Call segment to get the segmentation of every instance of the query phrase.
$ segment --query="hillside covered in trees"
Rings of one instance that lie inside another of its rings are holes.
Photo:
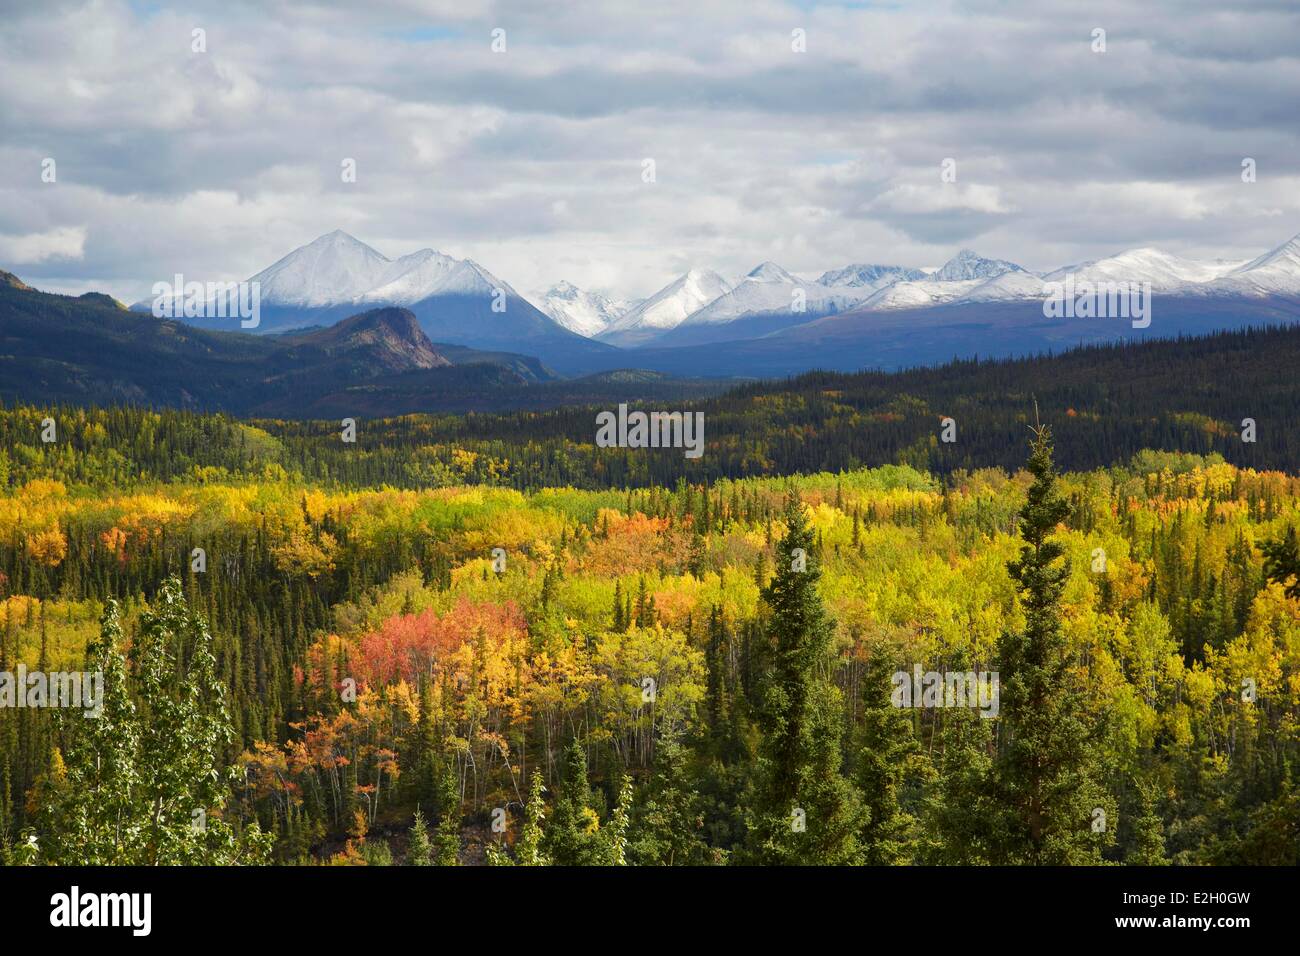
[[[911,373],[896,417],[866,413],[874,376],[806,378],[774,392],[758,387],[718,400],[700,476],[654,480],[683,467],[679,451],[644,455],[637,474],[591,467],[595,450],[556,444],[567,415],[361,423],[356,446],[329,429],[169,412],[18,408],[0,413],[0,670],[95,670],[105,674],[102,716],[48,708],[0,708],[0,856],[5,862],[586,864],[1299,863],[1300,590],[1300,477],[1214,454],[1222,429],[1143,407],[1141,377],[1123,395],[1046,361]],[[1048,433],[992,422],[996,408],[957,398],[948,377],[986,380],[989,397],[1031,385],[1062,446],[1116,463],[1057,475]],[[996,706],[900,706],[898,673],[999,674]],[[1010,467],[931,467],[980,435],[980,422],[1006,439]],[[864,436],[853,467],[814,467],[851,421]],[[1214,405],[1217,381],[1188,379],[1181,399],[1229,422],[1240,413]],[[951,451],[921,440],[940,409],[957,417],[960,438]],[[1125,449],[1175,422],[1162,437],[1206,436],[1191,452]],[[1191,363],[1201,345],[1177,342],[1152,355]],[[1131,412],[1120,424],[1087,410],[1090,398]],[[1288,399],[1260,384],[1248,400],[1276,410]],[[45,418],[55,419],[57,441],[37,439]],[[896,460],[867,450],[898,446]]]
[[[1072,350],[1061,355],[1011,361],[965,361],[902,373],[811,373],[789,381],[745,384],[717,397],[687,400],[692,385],[616,376],[600,385],[556,381],[531,388],[568,404],[552,410],[370,418],[365,402],[332,406],[341,417],[328,420],[243,419],[163,409],[153,414],[133,408],[13,405],[0,418],[0,472],[12,485],[42,475],[69,482],[164,480],[195,477],[248,479],[273,473],[324,485],[419,488],[463,483],[496,485],[525,490],[564,486],[596,490],[858,469],[884,463],[902,463],[941,476],[990,467],[1013,470],[1021,466],[1023,437],[1036,401],[1044,419],[1053,422],[1057,461],[1069,470],[1089,470],[1128,460],[1145,449],[1219,456],[1244,468],[1300,471],[1300,394],[1291,384],[1300,361],[1300,327],[1226,333],[1208,338]],[[704,454],[596,447],[596,414],[622,401],[646,409],[703,413]],[[58,443],[41,445],[41,422],[48,416],[60,422]],[[357,421],[356,443],[341,441],[343,417]],[[661,400],[637,405],[636,396],[650,386]],[[943,441],[943,419],[953,421],[952,442]],[[589,404],[596,387],[610,403]]]

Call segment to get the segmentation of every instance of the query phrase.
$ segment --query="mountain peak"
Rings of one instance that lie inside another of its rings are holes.
[[[370,310],[345,319],[332,326],[296,338],[298,343],[319,348],[332,357],[364,362],[385,372],[397,372],[446,366],[453,363],[436,351],[412,312],[404,308],[385,307]]]
[[[622,314],[601,333],[601,339],[623,346],[635,345],[678,326],[690,315],[727,292],[731,287],[721,276],[712,270],[703,268],[691,268],[646,299]]]
[[[312,243],[327,242],[347,242],[359,244],[364,244],[349,233],[341,229],[336,229],[319,237]]]
[[[758,281],[796,283],[797,279],[785,269],[771,261],[765,261],[748,273],[746,278]]]
[[[563,327],[580,335],[590,338],[603,332],[628,309],[627,303],[616,302],[600,294],[583,290],[567,280],[561,280],[551,287],[543,297],[541,303],[542,311]]]
[[[921,270],[900,266],[872,264],[852,264],[842,268],[825,272],[817,281],[822,286],[877,289],[898,280],[907,281],[918,280],[928,278]]]
[[[968,249],[962,249],[930,278],[940,281],[953,281],[975,279],[988,279],[1010,272],[1025,271],[1019,265],[1005,260],[987,259]]]
[[[109,307],[122,311],[127,310],[127,307],[121,302],[106,293],[96,292],[87,292],[77,297],[82,301]]]

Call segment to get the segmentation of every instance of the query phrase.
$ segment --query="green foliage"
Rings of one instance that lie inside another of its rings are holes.
[[[821,575],[811,532],[796,494],[788,495],[783,517],[787,530],[777,546],[776,573],[763,592],[767,642],[771,655],[771,670],[766,676],[758,722],[764,738],[760,746],[759,781],[750,828],[752,858],[764,864],[843,864],[859,862],[857,798],[840,774],[840,735],[843,724],[841,692],[825,678],[831,628],[816,588]]]
[[[131,409],[60,409],[61,447],[35,444],[36,409],[0,409],[0,447],[11,483],[0,499],[0,673],[26,667],[104,670],[108,692],[100,719],[47,708],[0,707],[0,857],[12,864],[88,859],[256,861],[273,837],[276,863],[385,864],[382,834],[409,828],[416,808],[430,811],[429,858],[475,861],[481,820],[496,807],[524,807],[518,839],[487,841],[488,862],[698,865],[721,863],[1286,862],[1298,852],[1294,816],[1300,737],[1300,606],[1293,592],[1300,476],[1231,466],[1212,454],[1150,450],[1100,471],[1059,475],[1037,450],[1026,473],[932,460],[956,450],[919,445],[916,465],[818,472],[827,421],[864,433],[919,429],[944,384],[925,371],[913,395],[820,395],[875,381],[809,377],[798,405],[759,387],[718,406],[763,425],[809,412],[811,425],[727,447],[725,470],[754,474],[812,461],[807,475],[652,483],[684,463],[642,455],[618,473],[602,458],[547,459],[560,415],[485,419],[483,438],[461,420],[414,418],[373,423],[375,444],[341,453],[332,428]],[[965,707],[898,709],[889,698],[889,672],[919,664],[945,672],[1001,670],[1003,693],[997,720]],[[587,467],[576,487],[512,491]],[[1087,410],[1059,422],[1077,456]],[[493,547],[509,554],[505,573],[490,569]],[[188,833],[195,809],[205,809],[206,833]],[[207,570],[189,570],[194,547],[206,549]],[[902,419],[870,417],[874,402]]]
[[[43,862],[86,865],[210,865],[265,862],[269,843],[254,822],[243,833],[221,815],[231,792],[232,770],[220,767],[220,755],[232,732],[222,683],[217,679],[209,632],[203,619],[187,607],[179,582],[173,578],[164,585],[154,608],[142,615],[132,650],[131,679],[119,646],[122,640],[118,609],[112,604],[106,609],[99,641],[90,648],[89,668],[103,672],[103,711],[98,717],[82,712],[68,754],[65,774],[50,802],[40,841]]]
[[[534,771],[531,779],[529,795],[525,808],[525,819],[516,848],[519,865],[529,866],[548,865],[550,861],[549,857],[543,852],[542,845],[545,835],[543,824],[545,817],[544,793],[546,789],[540,772]]]
[[[434,843],[434,863],[439,866],[454,866],[459,864],[461,821],[461,798],[457,777],[453,768],[449,766],[442,776],[439,791],[440,818]]]
[[[411,829],[406,860],[406,865],[415,866],[427,866],[432,865],[432,850],[425,820],[419,808],[417,807]]]
[[[554,864],[567,866],[592,865],[602,860],[599,816],[593,807],[585,750],[575,738],[564,751],[559,782],[549,824],[546,829],[545,844],[547,854]]]
[[[1036,429],[1027,468],[1033,479],[1019,523],[1024,542],[1019,559],[1010,563],[1009,572],[1018,585],[1026,623],[1022,630],[1004,632],[997,649],[1001,684],[1001,742],[989,786],[1005,819],[995,829],[992,862],[1067,865],[1101,862],[1101,849],[1114,840],[1110,828],[1094,833],[1091,823],[1099,809],[1109,818],[1115,817],[1114,803],[1099,777],[1094,746],[1102,730],[1088,716],[1073,657],[1062,630],[1060,600],[1070,572],[1063,545],[1052,537],[1070,510],[1060,494],[1053,465],[1050,428]]]

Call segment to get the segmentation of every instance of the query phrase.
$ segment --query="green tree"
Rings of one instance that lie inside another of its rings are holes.
[[[546,829],[545,844],[549,855],[556,865],[593,865],[600,861],[599,818],[592,806],[585,750],[575,738],[565,750],[561,764],[561,771],[550,823]]]
[[[600,832],[604,853],[604,861],[606,865],[619,866],[627,865],[628,834],[633,793],[631,779],[624,774],[620,783],[617,800],[608,823]]]
[[[1297,539],[1297,532],[1295,526],[1290,526],[1284,536],[1276,541],[1264,542],[1261,546],[1265,559],[1265,570],[1269,580],[1283,586],[1286,596],[1300,600],[1300,543]]]
[[[771,658],[770,671],[765,675],[758,723],[763,736],[759,751],[759,781],[750,818],[750,856],[759,864],[853,864],[861,858],[857,838],[860,813],[851,787],[840,774],[843,707],[840,691],[827,677],[831,626],[817,591],[820,572],[812,534],[796,493],[787,494],[784,512],[785,533],[777,544],[776,574],[762,591],[767,643]]]
[[[410,838],[406,862],[409,866],[431,866],[431,847],[425,819],[418,806],[415,812],[413,824],[410,830]]]
[[[894,865],[908,862],[908,849],[914,817],[901,808],[899,791],[910,762],[919,751],[910,713],[894,706],[891,697],[891,676],[897,667],[884,648],[878,648],[868,661],[863,680],[865,687],[860,750],[858,758],[857,782],[863,798],[862,843],[863,862],[869,865]]]
[[[527,866],[549,865],[550,860],[542,850],[542,845],[545,834],[543,828],[545,813],[544,793],[546,789],[540,771],[534,771],[531,778],[529,797],[525,807],[525,819],[516,849],[519,864]]]
[[[76,711],[66,765],[66,784],[48,810],[40,843],[44,863],[91,865],[213,865],[266,862],[271,840],[253,822],[240,834],[222,815],[236,771],[221,764],[221,753],[234,736],[205,621],[187,606],[178,578],[165,581],[151,611],[143,612],[132,650],[134,695],[129,687],[127,661],[118,648],[122,638],[119,610],[113,601],[106,606],[99,638],[88,648],[89,670],[102,673],[102,711],[98,717]]]
[[[674,735],[661,740],[655,751],[654,766],[655,774],[642,810],[638,816],[631,847],[631,855],[639,865],[701,865],[710,861],[710,849],[702,838],[703,818],[699,796],[688,772],[689,752]]]
[[[461,796],[454,767],[449,764],[440,779],[439,794],[439,804],[440,818],[434,842],[435,864],[439,866],[454,866],[459,864],[461,812]]]
[[[993,846],[993,862],[1062,865],[1100,863],[1102,847],[1114,841],[1110,828],[1094,832],[1091,825],[1097,808],[1113,819],[1114,801],[1101,785],[1095,745],[1101,726],[1087,715],[1082,687],[1072,672],[1077,662],[1062,632],[1060,601],[1069,570],[1063,546],[1051,537],[1070,509],[1058,491],[1049,427],[1040,425],[1034,431],[1027,468],[1033,479],[1018,523],[1024,543],[1020,557],[1007,565],[1017,586],[1025,620],[1024,630],[1003,632],[997,647],[1001,685],[1002,739],[989,784],[1006,819],[995,831],[1002,837]]]
[[[1168,865],[1165,844],[1163,823],[1157,809],[1153,792],[1149,787],[1143,787],[1140,791],[1139,798],[1141,811],[1133,826],[1134,831],[1133,846],[1124,860],[1128,865],[1159,866]]]

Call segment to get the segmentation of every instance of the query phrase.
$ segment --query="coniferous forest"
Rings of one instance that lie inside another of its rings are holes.
[[[1146,414],[1089,432],[1072,424],[1096,416],[1082,399],[1069,412],[1026,395],[1005,430],[1018,437],[988,463],[980,411],[954,412],[957,441],[947,444],[921,371],[892,381],[894,414],[853,410],[875,376],[741,389],[704,406],[719,419],[697,474],[675,449],[633,453],[562,433],[570,411],[477,419],[411,418],[357,423],[357,442],[343,442],[335,423],[294,424],[142,409],[9,406],[0,413],[0,668],[102,673],[102,713],[37,706],[0,708],[0,858],[7,864],[637,865],[810,864],[1295,864],[1300,861],[1300,548],[1300,477],[1275,459],[1248,465],[1249,443],[1224,453],[1152,435]],[[804,453],[850,420],[877,452],[826,471]],[[1161,420],[1226,444],[1238,424],[1191,405]],[[994,696],[969,707],[951,691],[953,677],[992,675]],[[1035,363],[969,366],[991,383]],[[742,404],[754,431],[721,424]],[[1066,471],[1057,452],[1064,433],[1077,464]]]

